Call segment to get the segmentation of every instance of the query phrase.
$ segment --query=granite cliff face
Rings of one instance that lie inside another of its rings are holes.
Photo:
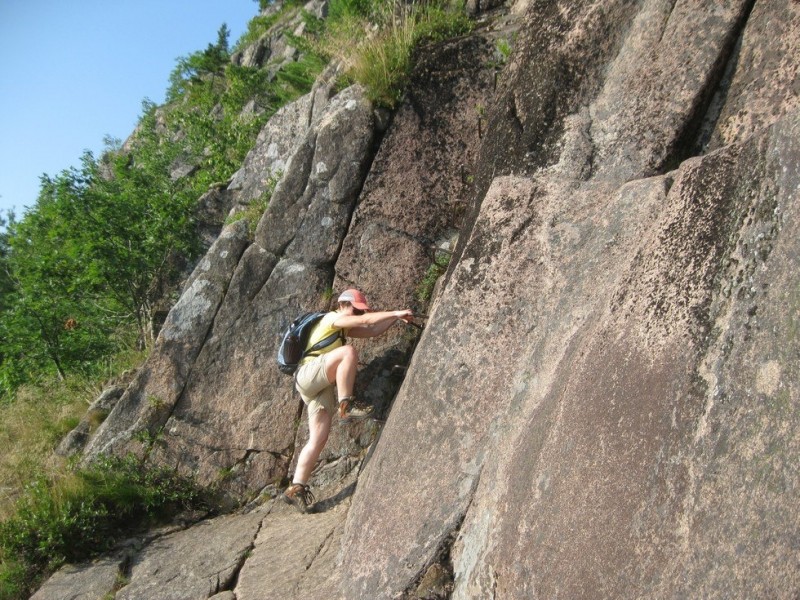
[[[267,125],[239,173],[221,193],[232,208],[260,194],[270,176],[280,180],[252,241],[242,222],[225,227],[186,283],[162,330],[155,350],[84,450],[84,461],[106,452],[138,452],[223,487],[239,510],[196,524],[154,534],[95,564],[67,567],[45,584],[36,598],[96,597],[119,587],[117,573],[126,575],[118,598],[571,598],[796,597],[800,590],[798,543],[800,329],[800,111],[800,4],[789,0],[585,2],[523,0],[498,9],[472,2],[480,23],[473,35],[424,49],[403,104],[392,116],[374,110],[357,86],[336,92],[336,70],[329,70],[309,95],[284,109]],[[273,500],[306,437],[302,402],[273,364],[279,333],[296,312],[328,306],[329,291],[357,284],[377,307],[409,306],[429,314],[424,332],[396,327],[385,337],[361,344],[360,393],[388,417],[386,424],[336,425],[312,483],[319,501],[318,513],[301,517]],[[453,253],[429,306],[414,293],[436,255]],[[515,41],[507,65],[496,51],[498,38]]]

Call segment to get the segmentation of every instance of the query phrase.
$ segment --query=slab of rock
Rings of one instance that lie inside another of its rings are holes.
[[[446,245],[450,252],[462,222],[481,133],[480,121],[494,91],[494,44],[489,32],[426,47],[411,77],[406,99],[395,114],[367,177],[347,236],[336,264],[335,291],[355,286],[364,291],[372,305],[378,309],[412,308],[423,315],[427,310],[427,299],[418,299],[418,289],[435,259],[444,256],[436,248]],[[357,383],[357,395],[374,406],[380,415],[387,415],[419,333],[414,327],[397,324],[381,337],[352,343],[359,349],[362,366]]]
[[[245,158],[243,165],[234,175],[227,189],[234,204],[233,211],[237,212],[261,197],[287,171],[287,163],[304,139],[315,116],[320,114],[333,94],[333,86],[335,82],[335,70],[331,68],[314,84],[312,91],[295,101],[284,106],[273,115],[259,133],[254,146]]]
[[[320,307],[321,299],[317,291],[330,284],[330,271],[313,268],[284,259],[276,265],[267,282],[250,303],[242,308],[242,314],[229,328],[219,331],[207,340],[198,358],[195,370],[163,430],[163,442],[153,447],[149,457],[153,463],[176,467],[187,473],[194,473],[203,484],[219,483],[235,497],[241,498],[285,477],[293,452],[302,403],[293,386],[293,379],[278,371],[275,358],[282,327],[298,314],[301,306]]]
[[[656,174],[688,157],[700,122],[729,60],[749,7],[748,0],[739,0],[723,5],[709,0],[699,3],[665,0],[634,3],[617,0],[601,4],[586,2],[531,3],[525,12],[524,22],[508,66],[498,83],[498,100],[488,112],[488,134],[480,154],[477,187],[483,193],[496,175],[528,173],[559,163],[565,152],[575,151],[569,139],[582,139],[583,158],[575,171],[565,176],[584,179],[598,175],[621,182]]]
[[[708,312],[711,333],[696,368],[699,417],[687,432],[692,436],[688,449],[676,447],[662,457],[656,469],[668,465],[676,470],[668,475],[666,485],[684,494],[664,493],[657,507],[674,506],[674,553],[667,552],[663,579],[654,587],[656,595],[790,597],[800,589],[800,572],[795,568],[800,502],[800,416],[797,409],[800,396],[800,341],[797,336],[800,301],[800,207],[797,202],[800,182],[800,112],[796,110],[744,144],[733,174],[736,183],[720,192],[733,194],[731,217],[740,219],[718,275]],[[666,521],[652,505],[635,519],[640,524],[638,546],[645,547],[649,532],[668,530]],[[662,556],[653,549],[642,557]],[[723,151],[718,158],[728,159]]]
[[[800,4],[791,0],[777,0],[770,2],[759,0],[754,5],[726,76],[729,80],[721,88],[712,110],[722,111],[714,120],[716,127],[709,145],[709,149],[715,149],[742,139],[771,124],[800,106],[800,75],[798,71],[796,58],[800,52]]]
[[[126,560],[121,557],[104,557],[91,562],[75,565],[68,565],[62,568],[49,578],[41,588],[31,596],[31,600],[95,600],[102,598],[110,597],[122,579],[123,569]]]
[[[184,600],[188,598],[208,598],[220,592],[231,589],[242,564],[251,548],[259,530],[263,514],[255,512],[245,515],[230,515],[203,522],[186,530],[165,536],[150,543],[131,563],[128,585],[122,588],[115,597],[119,600],[131,600],[145,598],[152,600]]]
[[[555,365],[567,346],[560,343],[588,322],[592,306],[600,300],[593,287],[604,278],[614,277],[608,266],[625,255],[623,241],[637,238],[637,220],[647,216],[664,198],[665,184],[657,181],[617,191],[605,185],[583,190],[574,182],[539,182],[516,178],[498,178],[484,202],[484,215],[475,225],[467,250],[432,314],[379,443],[359,482],[343,543],[349,550],[345,558],[345,596],[389,598],[408,590],[444,550],[444,545],[457,533],[475,492],[488,451],[506,429],[505,418],[519,373],[546,372],[546,365]],[[578,220],[568,216],[565,206],[548,210],[544,200],[550,193],[570,200],[572,206],[594,207],[600,214]],[[581,270],[591,269],[586,279],[569,280],[558,275],[561,260]],[[551,345],[534,358],[524,350],[536,339],[552,335]],[[359,534],[364,531],[379,531],[393,543],[379,547],[378,539]],[[613,212],[603,210],[611,195],[623,209]],[[414,505],[414,519],[404,517],[408,505]],[[576,246],[587,246],[585,255],[576,253]],[[549,319],[551,312],[564,317]],[[593,263],[582,259],[591,255]]]
[[[353,86],[337,94],[315,118],[302,141],[287,162],[284,173],[273,194],[269,209],[260,222],[256,231],[255,242],[278,257],[287,252],[296,259],[320,265],[333,261],[339,249],[338,236],[343,236],[349,222],[356,196],[361,187],[371,156],[370,152],[374,131],[372,107],[359,86]]]
[[[334,502],[328,499],[323,513],[300,515],[294,508],[279,503],[265,519],[251,554],[240,572],[235,590],[237,600],[259,600],[267,598],[280,598],[300,600],[310,598],[341,598],[337,565],[340,549],[341,536],[349,502],[348,496]]]
[[[459,227],[470,189],[469,185],[480,140],[480,121],[494,91],[493,45],[485,36],[474,36],[427,48],[413,75],[406,100],[399,108],[374,160],[336,267],[340,285],[358,283],[379,306],[404,306],[413,301],[415,289],[433,260],[433,247],[438,239]]]
[[[772,308],[795,300],[799,274],[796,267],[798,215],[794,190],[800,181],[797,167],[791,167],[800,145],[798,114],[747,142],[688,163],[679,170],[658,220],[642,236],[627,275],[607,297],[611,302],[596,319],[597,327],[569,345],[570,358],[551,377],[516,381],[523,420],[497,451],[508,456],[488,464],[459,549],[456,571],[463,574],[461,598],[495,587],[524,593],[534,580],[539,594],[677,597],[686,595],[788,597],[799,585],[790,549],[797,534],[795,511],[798,476],[796,465],[798,417],[781,399],[797,397],[797,370],[789,357],[799,352],[791,325]],[[526,566],[512,567],[507,557],[515,552],[528,557]],[[510,507],[506,517],[492,516],[486,508],[499,505]]]
[[[91,460],[104,453],[125,453],[131,451],[143,451],[142,444],[134,439],[138,434],[145,434],[151,439],[159,433],[181,394],[223,299],[234,268],[247,244],[247,225],[241,221],[226,227],[190,276],[182,296],[169,313],[150,356],[87,446],[84,454],[85,460]]]
[[[646,2],[636,15],[619,52],[611,64],[600,94],[590,105],[590,134],[594,148],[592,159],[596,176],[624,181],[663,172],[692,154],[695,130],[707,107],[732,53],[750,4],[747,0],[739,0],[721,5],[712,1],[697,3],[668,1]]]
[[[507,178],[495,180],[467,242],[463,256],[436,307],[381,439],[359,482],[343,538],[343,587],[346,597],[392,598],[412,590],[431,564],[449,555],[455,576],[454,597],[659,597],[748,595],[788,597],[799,587],[791,541],[797,539],[799,429],[796,319],[779,308],[798,303],[798,213],[800,116],[796,113],[745,142],[685,163],[677,172],[615,188],[600,182],[581,184],[562,180]],[[381,531],[380,540],[363,532]]]

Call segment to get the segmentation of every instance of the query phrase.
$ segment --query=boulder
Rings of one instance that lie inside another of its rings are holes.
[[[270,193],[287,168],[287,163],[304,139],[315,116],[320,114],[333,94],[333,85],[335,81],[335,69],[331,68],[313,86],[312,91],[295,101],[284,106],[275,113],[259,133],[253,148],[246,156],[242,166],[233,176],[227,190],[232,199],[229,208],[235,213],[240,211],[266,193]]]
[[[72,456],[83,450],[90,437],[100,424],[105,420],[125,391],[125,386],[118,384],[112,384],[104,390],[90,406],[87,412],[76,427],[64,437],[54,452],[60,456]]]
[[[283,176],[278,183],[272,196],[269,209],[259,223],[254,240],[262,247],[279,256],[287,252],[293,256],[319,265],[336,259],[329,253],[338,251],[337,231],[348,225],[353,206],[371,157],[370,151],[374,132],[371,105],[359,87],[350,87],[336,95],[314,121],[288,162]],[[299,235],[299,240],[288,251],[287,248]]]
[[[269,208],[256,233],[256,241],[248,247],[247,225],[243,220],[228,226],[186,283],[185,291],[169,315],[150,358],[87,448],[86,461],[104,453],[149,452],[153,460],[199,476],[202,482],[228,482],[237,495],[257,491],[269,482],[284,477],[290,461],[301,403],[292,389],[290,380],[274,369],[274,354],[282,328],[301,308],[320,306],[322,290],[330,286],[331,273],[369,157],[372,137],[372,108],[358,88],[346,89],[328,102],[331,84],[328,80],[266,127],[258,148],[269,154],[274,143],[287,152],[293,151]],[[278,173],[275,161],[260,159],[255,150],[247,159],[242,178],[250,183],[232,193],[255,193],[266,175]],[[285,234],[285,242],[275,244],[273,232]],[[193,398],[201,393],[205,400],[199,405]],[[284,223],[289,212],[295,216],[292,223]]]
[[[299,27],[302,33],[303,23],[303,12],[321,18],[327,15],[328,0],[311,0],[302,7],[302,11],[293,6],[255,42],[233,54],[230,61],[237,65],[252,68],[267,68],[273,73],[288,62],[292,62],[298,58],[298,51],[286,52],[291,39],[286,36],[287,31],[295,31],[295,36]],[[276,2],[265,8],[261,16],[268,17],[280,12],[285,7],[284,3]]]

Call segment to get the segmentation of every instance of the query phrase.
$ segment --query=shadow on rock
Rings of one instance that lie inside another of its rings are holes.
[[[319,501],[314,505],[313,510],[314,513],[324,513],[335,508],[344,501],[352,496],[356,487],[356,483],[355,481],[338,492],[335,496]]]

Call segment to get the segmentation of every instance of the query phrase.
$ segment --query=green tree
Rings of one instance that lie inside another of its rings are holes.
[[[0,212],[0,320],[7,306],[8,300],[13,290],[13,284],[8,270],[9,238],[8,228],[13,226],[15,222],[15,216],[13,211],[7,211],[5,216]],[[0,362],[2,362],[2,355],[0,355]]]
[[[8,228],[13,226],[15,220],[13,212],[7,212],[4,217],[0,212],[0,396],[2,396],[2,390],[5,386],[2,380],[3,366],[5,362],[7,353],[9,349],[6,342],[8,338],[8,334],[4,326],[5,316],[11,307],[11,300],[14,289],[13,282],[10,275],[8,260],[9,252],[9,237]]]
[[[86,152],[78,169],[70,169],[53,178],[43,177],[39,201],[19,222],[12,223],[0,244],[0,388],[8,390],[51,369],[63,379],[71,370],[87,368],[113,347],[113,337],[120,327],[137,327],[141,346],[151,343],[153,303],[163,297],[167,285],[176,282],[178,271],[198,252],[193,213],[196,202],[212,183],[227,180],[240,165],[265,121],[282,105],[308,91],[324,64],[308,42],[298,38],[291,40],[301,52],[301,60],[283,67],[271,80],[267,70],[231,64],[228,29],[223,23],[216,40],[204,50],[180,59],[171,76],[167,105],[158,108],[146,99],[135,134],[123,147],[118,140],[106,139],[107,148],[98,161]],[[256,19],[258,32],[272,26],[283,11]],[[287,0],[282,7],[296,10],[298,2]]]
[[[86,272],[79,224],[87,182],[86,173],[71,168],[53,179],[43,175],[41,191],[35,207],[27,212],[23,219],[9,227],[5,260],[6,272],[11,284],[11,292],[4,301],[3,322],[3,368],[7,387],[30,378],[30,373],[49,364],[63,380],[69,368],[79,368],[103,354],[108,348],[109,322],[105,316],[106,308],[98,298],[100,292]]]
[[[67,169],[53,179],[44,175],[37,203],[20,222],[12,224],[3,240],[1,260],[6,279],[0,279],[5,291],[1,302],[0,383],[6,392],[52,367],[59,378],[64,379],[70,370],[90,368],[94,362],[113,349],[112,333],[125,323],[136,323],[141,347],[152,343],[152,307],[185,260],[196,253],[192,209],[199,192],[187,183],[176,180],[169,175],[180,153],[180,146],[159,139],[155,107],[148,105],[130,154],[111,149],[97,162],[89,151],[82,157],[80,169]]]
[[[90,210],[82,227],[82,244],[92,285],[103,290],[114,303],[124,309],[126,318],[131,318],[138,328],[141,346],[152,342],[151,316],[154,302],[161,297],[167,284],[173,279],[183,260],[192,257],[197,251],[192,210],[199,194],[193,187],[169,175],[180,151],[176,144],[162,143],[156,133],[155,112],[152,107],[141,123],[133,153],[108,153],[100,164],[89,155],[85,156],[85,168],[93,173],[93,184],[86,190],[85,199]]]
[[[230,33],[227,25],[223,23],[218,32],[217,43],[208,45],[204,51],[199,51],[178,59],[176,68],[172,72],[169,79],[169,86],[166,96],[167,102],[172,102],[189,91],[193,85],[201,83],[208,78],[213,82],[223,74],[225,66],[229,61],[230,55],[228,39]]]

